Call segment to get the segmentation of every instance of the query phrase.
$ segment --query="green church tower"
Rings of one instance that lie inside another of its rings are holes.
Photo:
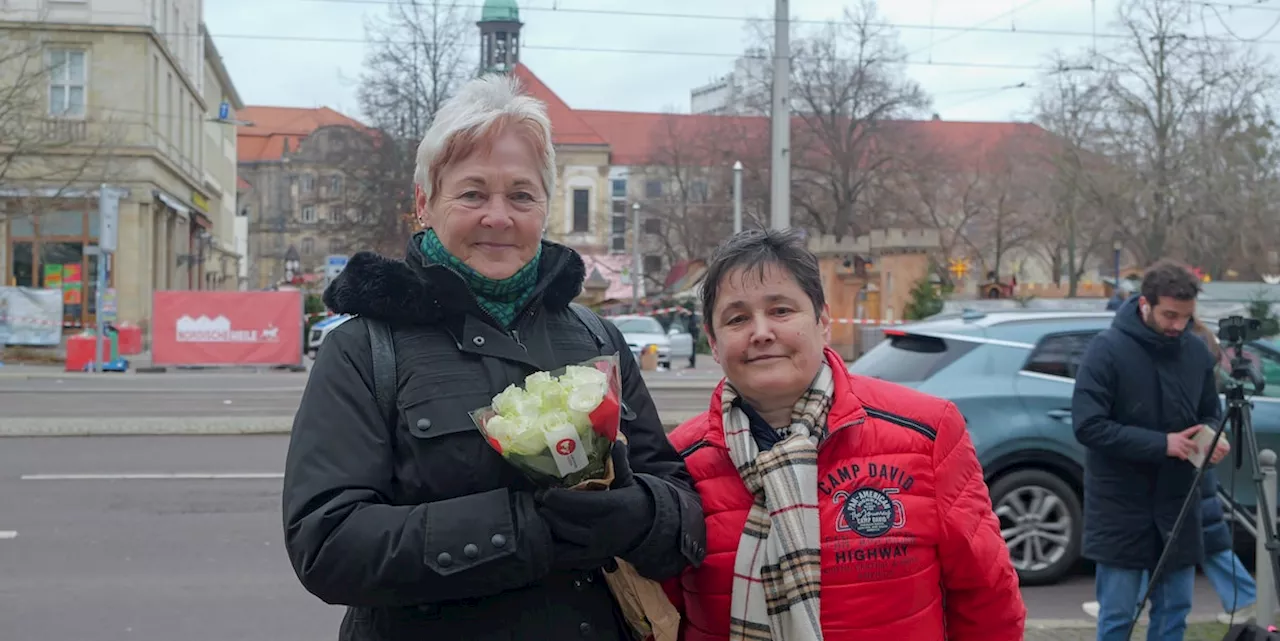
[[[480,73],[509,73],[519,61],[519,44],[521,24],[519,17],[519,11],[516,0],[486,0],[482,10],[481,18],[477,24],[480,30]]]

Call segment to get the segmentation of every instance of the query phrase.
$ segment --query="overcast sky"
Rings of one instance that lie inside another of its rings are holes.
[[[748,20],[766,18],[772,13],[773,0],[524,0],[520,2],[525,46],[521,59],[572,107],[637,111],[689,111],[689,90],[731,70],[734,59],[753,41]],[[1025,120],[1031,108],[1041,70],[1054,49],[1070,52],[1114,46],[1116,0],[893,0],[879,3],[882,17],[897,26],[901,44],[910,55],[907,72],[934,97],[934,110],[947,120]],[[212,0],[205,2],[206,20],[242,98],[250,105],[327,106],[360,117],[354,89],[364,55],[364,18],[386,11],[389,0]],[[1280,18],[1280,0],[1191,0],[1198,8],[1185,33],[1259,40],[1261,50],[1280,59],[1280,29],[1269,30]],[[791,0],[793,19],[806,22],[839,19],[846,3],[836,0]],[[471,12],[477,16],[484,0],[461,0],[474,3]],[[1050,35],[1034,31],[1073,32],[1080,35]]]

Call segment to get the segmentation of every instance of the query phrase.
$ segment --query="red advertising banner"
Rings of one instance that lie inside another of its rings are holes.
[[[152,321],[152,360],[155,365],[296,365],[302,362],[302,293],[297,291],[261,292],[164,291],[154,294]]]

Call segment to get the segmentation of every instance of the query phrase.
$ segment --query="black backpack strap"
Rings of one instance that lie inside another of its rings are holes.
[[[570,303],[569,307],[592,334],[596,342],[598,348],[602,350],[607,346],[617,352],[617,347],[613,343],[600,317],[592,310],[578,303]]]
[[[593,311],[579,303],[570,303],[570,307],[574,313],[593,335],[602,355],[623,354],[622,350],[613,342],[604,325],[604,321]],[[621,418],[625,421],[635,420],[636,416],[624,399],[621,403]],[[630,353],[629,346],[626,353]]]
[[[393,334],[390,325],[383,321],[365,317],[364,321],[368,329],[373,366],[375,396],[382,415],[388,427],[394,428],[396,417],[397,368]]]

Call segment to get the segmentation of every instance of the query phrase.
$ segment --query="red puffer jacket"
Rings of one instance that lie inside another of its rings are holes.
[[[821,623],[827,639],[883,639],[907,641],[1022,641],[1026,613],[1019,587],[964,420],[952,403],[886,382],[848,374],[841,357],[827,349],[827,359],[835,374],[834,403],[829,415],[830,435],[820,446],[818,492],[822,538]],[[714,641],[728,638],[734,557],[752,500],[735,469],[725,443],[720,409],[721,385],[713,395],[709,411],[679,427],[670,438],[683,455],[702,500],[707,526],[707,556],[701,567],[687,569],[664,587],[682,613],[682,641]]]

